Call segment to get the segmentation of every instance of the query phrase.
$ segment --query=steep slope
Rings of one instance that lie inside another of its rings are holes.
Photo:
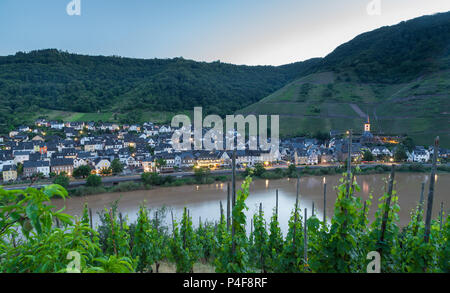
[[[381,134],[407,134],[423,144],[431,144],[435,135],[440,135],[444,144],[450,147],[450,12],[423,17],[366,33],[343,45],[327,56],[313,69],[314,73],[301,77],[258,102],[243,109],[239,113],[268,114],[279,114],[282,135],[314,134],[331,130],[345,130],[351,128],[360,133],[368,114],[371,119],[373,132]]]

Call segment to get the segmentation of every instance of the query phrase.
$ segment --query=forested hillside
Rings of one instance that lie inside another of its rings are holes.
[[[270,66],[240,66],[216,62],[210,63],[187,60],[182,58],[168,59],[153,59],[149,60],[114,57],[77,55],[52,49],[26,53],[20,52],[12,56],[0,57],[0,122],[3,131],[10,126],[23,123],[23,119],[39,114],[44,114],[49,110],[57,110],[87,113],[110,112],[128,122],[139,119],[144,111],[160,111],[175,112],[185,110],[192,110],[194,106],[203,106],[206,113],[228,114],[257,101],[302,74],[319,60],[313,60],[276,67]]]

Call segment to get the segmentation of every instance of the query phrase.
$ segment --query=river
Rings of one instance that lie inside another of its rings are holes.
[[[145,201],[147,206],[153,210],[165,206],[173,210],[174,216],[179,219],[185,206],[189,209],[195,226],[198,225],[199,220],[219,221],[220,209],[219,202],[222,201],[226,213],[227,193],[227,183],[216,183],[208,185],[194,185],[175,187],[164,187],[148,190],[92,195],[84,197],[73,197],[65,200],[55,199],[51,202],[59,208],[66,206],[66,213],[76,216],[80,216],[85,201],[92,210],[94,225],[98,223],[99,218],[97,213],[115,201],[119,199],[118,210],[131,221],[135,221],[139,205]],[[246,203],[249,208],[246,214],[248,218],[257,212],[260,203],[262,202],[266,220],[269,220],[275,205],[276,188],[279,190],[279,219],[282,231],[286,233],[288,220],[295,203],[296,193],[296,179],[263,180],[259,179],[251,183],[249,196]],[[421,182],[426,181],[425,194],[425,203],[428,195],[429,174],[415,173],[396,173],[395,188],[399,197],[400,213],[400,225],[403,226],[407,224],[410,218],[410,213],[417,203],[420,197]],[[313,176],[301,177],[300,186],[300,204],[302,211],[306,207],[310,217],[313,201],[315,205],[315,212],[321,220],[323,216],[323,177]],[[369,199],[369,194],[373,195],[372,204],[369,215],[372,220],[380,197],[386,185],[387,174],[377,174],[375,175],[359,175],[356,179],[362,190],[356,194],[364,199]],[[444,209],[448,214],[450,202],[450,174],[440,174],[436,176],[435,193],[433,208],[433,218],[439,214],[440,204],[444,202]],[[338,183],[339,175],[326,176],[327,190],[327,202],[326,213],[328,218],[333,212],[333,206],[336,199],[336,192],[334,188]],[[170,223],[170,216],[166,218],[166,223]],[[241,181],[236,185],[239,189]]]

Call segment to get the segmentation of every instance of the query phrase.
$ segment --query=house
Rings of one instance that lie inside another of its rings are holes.
[[[75,158],[73,162],[74,169],[84,165],[88,165],[88,161],[86,159],[80,158]]]
[[[160,127],[159,130],[160,133],[168,133],[172,132],[172,130],[171,126],[166,126],[164,125]]]
[[[294,159],[295,165],[304,165],[308,164],[308,154],[306,150],[307,149],[295,149],[294,152]]]
[[[103,169],[107,169],[110,168],[111,164],[109,160],[107,159],[102,158],[98,158],[94,160],[94,167],[97,173],[100,173]]]
[[[74,128],[69,127],[65,127],[64,130],[64,134],[65,132],[66,137],[73,137],[77,136],[78,133],[77,132]]]
[[[50,128],[55,129],[61,130],[65,127],[64,123],[56,121],[51,121],[50,124]]]
[[[156,172],[156,166],[155,162],[152,157],[148,157],[141,161],[141,164],[143,168],[144,172]]]
[[[51,159],[50,163],[51,167],[51,172],[59,175],[60,173],[64,172],[68,175],[70,176],[73,172],[74,166],[74,160],[70,158],[58,158],[54,159]]]
[[[6,182],[13,181],[17,180],[17,169],[15,165],[6,165],[4,166],[3,167],[3,171],[2,173],[3,177],[3,181]]]
[[[14,164],[17,165],[18,163],[22,163],[29,160],[29,157],[30,151],[15,151],[13,152],[14,160]]]
[[[372,155],[377,156],[392,156],[392,152],[384,146],[379,146],[381,147],[374,147],[371,151]]]
[[[195,165],[201,167],[213,168],[221,166],[224,163],[219,156],[219,153],[211,151],[198,151],[194,153],[195,161]]]
[[[157,160],[162,159],[165,161],[165,165],[160,167],[160,171],[162,172],[167,171],[171,171],[175,165],[175,155],[172,153],[160,153],[156,155],[155,156],[155,161],[159,161]]]
[[[189,168],[195,165],[195,158],[192,152],[188,151],[186,152],[181,152],[176,154],[175,157],[174,165],[180,168],[185,167]]]
[[[45,141],[43,137],[39,135],[37,135],[33,137],[32,140],[33,141],[39,141],[44,142]]]
[[[100,140],[91,140],[93,141],[85,142],[84,147],[84,151],[88,152],[92,152],[100,150],[103,150],[104,146],[102,141]]]
[[[412,155],[412,158],[413,162],[426,162],[430,160],[430,152],[424,148],[419,146],[414,149],[411,155]]]
[[[15,165],[13,156],[11,151],[6,151],[2,150],[1,152],[0,150],[0,171],[3,170],[4,167],[8,165]]]
[[[29,127],[27,126],[19,126],[18,129],[19,132],[27,132],[31,131]]]
[[[37,119],[34,124],[38,127],[47,126],[47,121],[44,119]]]
[[[136,125],[131,125],[128,130],[131,131],[140,132],[141,129],[140,126]]]
[[[324,148],[320,150],[321,154],[319,158],[320,163],[324,164],[334,162],[335,160],[332,150]]]
[[[42,176],[49,177],[50,171],[50,166],[48,161],[25,161],[23,164],[23,173],[25,177],[31,177],[36,174],[40,173],[44,175]]]

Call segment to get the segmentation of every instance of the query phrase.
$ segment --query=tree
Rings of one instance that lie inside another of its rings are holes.
[[[17,166],[17,172],[18,176],[24,175],[23,174],[23,165],[22,163],[18,163]]]
[[[97,175],[92,174],[88,176],[86,182],[86,186],[93,187],[97,187],[101,185],[102,183],[101,177]]]
[[[403,140],[403,144],[407,150],[411,152],[414,149],[415,145],[415,144],[412,138],[410,137],[408,137]]]
[[[160,168],[166,166],[167,163],[166,160],[162,158],[158,158],[156,161],[156,166],[158,169],[162,169]]]
[[[195,168],[194,169],[194,174],[195,178],[198,183],[206,183],[206,181],[210,173],[210,172],[209,168],[197,167]]]
[[[266,171],[263,164],[259,163],[257,163],[254,168],[254,172],[253,174],[258,177],[259,177]]]
[[[297,174],[297,169],[295,165],[295,163],[293,163],[288,166],[288,176],[292,178],[293,178],[297,177],[298,173]]]
[[[88,165],[83,165],[76,168],[75,168],[73,172],[73,176],[76,178],[84,178],[88,177],[91,173],[91,167]]]
[[[123,164],[118,159],[114,159],[111,163],[111,166],[112,172],[114,175],[122,173],[122,172],[124,168]]]
[[[58,175],[54,178],[53,183],[56,184],[60,185],[66,189],[68,188],[70,181],[69,177],[65,174],[61,174],[59,175]]]
[[[155,172],[144,172],[143,174],[142,172],[141,178],[144,184],[147,185],[162,185],[164,182],[164,178],[157,173]]]
[[[374,159],[374,157],[372,153],[368,150],[366,150],[365,152],[364,150],[363,157],[363,161],[373,161]]]
[[[404,147],[403,146],[399,146],[396,150],[394,154],[394,160],[397,162],[403,161],[407,160],[408,156],[407,155]]]

